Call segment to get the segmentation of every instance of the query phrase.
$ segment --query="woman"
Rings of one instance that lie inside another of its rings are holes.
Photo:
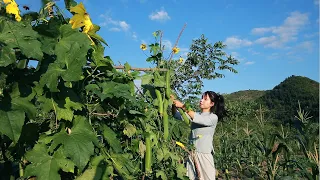
[[[197,171],[200,175],[200,179],[207,180],[211,180],[215,179],[215,169],[213,157],[212,152],[214,153],[213,144],[213,137],[218,120],[221,120],[225,114],[224,101],[223,96],[216,93],[212,91],[208,91],[203,94],[199,105],[202,112],[198,113],[193,111],[187,111],[183,103],[177,100],[173,101],[172,111],[176,119],[182,119],[180,114],[176,108],[181,108],[189,115],[191,122],[191,133],[190,138],[191,142],[195,147],[194,158],[189,157],[187,164],[187,176],[192,180],[198,178]],[[197,163],[197,169],[196,171],[193,161],[194,159]]]

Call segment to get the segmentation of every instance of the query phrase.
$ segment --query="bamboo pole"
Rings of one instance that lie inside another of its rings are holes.
[[[130,70],[143,71],[153,71],[157,70],[162,71],[167,71],[167,69],[163,68],[137,68],[131,67]],[[124,66],[118,65],[120,66],[114,66],[115,69],[124,69]]]

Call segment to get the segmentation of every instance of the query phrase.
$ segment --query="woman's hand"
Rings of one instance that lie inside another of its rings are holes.
[[[174,100],[173,103],[177,108],[183,108],[184,106],[185,105],[181,102],[177,100]]]

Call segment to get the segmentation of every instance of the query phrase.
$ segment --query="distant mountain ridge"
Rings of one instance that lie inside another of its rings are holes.
[[[259,98],[265,94],[267,92],[264,90],[243,90],[235,92],[229,94],[225,94],[224,96],[228,101],[232,101],[241,100],[246,101],[255,100]]]
[[[313,80],[309,78],[302,76],[298,76],[292,75],[281,82],[272,89],[263,91],[264,90],[247,90],[239,91],[229,94],[224,94],[226,101],[230,102],[239,100],[244,101],[255,101],[259,103],[264,105],[274,113],[277,119],[288,120],[294,115],[295,115],[298,109],[298,100],[303,110],[309,111],[311,115],[317,119],[319,118],[319,82]]]

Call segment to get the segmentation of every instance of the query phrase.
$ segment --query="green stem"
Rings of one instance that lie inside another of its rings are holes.
[[[24,176],[24,170],[22,165],[23,161],[23,158],[21,158],[21,162],[19,164],[19,176],[22,177]]]

